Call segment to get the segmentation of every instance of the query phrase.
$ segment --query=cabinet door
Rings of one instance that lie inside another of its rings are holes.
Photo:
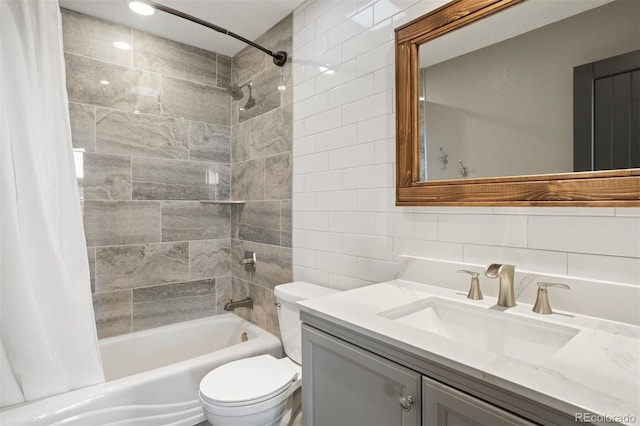
[[[371,426],[420,425],[420,374],[303,324],[302,333],[303,357],[302,361],[303,377],[303,417],[305,426]],[[403,408],[402,403],[408,404],[409,396],[415,402],[407,409]]]
[[[422,408],[423,426],[484,426],[488,425],[495,426],[520,425],[533,426],[534,424],[524,419],[483,401],[424,376],[422,394],[423,401]]]

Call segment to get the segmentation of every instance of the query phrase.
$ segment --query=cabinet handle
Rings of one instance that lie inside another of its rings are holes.
[[[415,402],[414,397],[410,395],[408,396],[403,396],[399,398],[399,402],[402,407],[405,411],[410,411]]]

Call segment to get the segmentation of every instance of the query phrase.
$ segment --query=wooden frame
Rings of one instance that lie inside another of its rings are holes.
[[[401,206],[600,206],[640,206],[640,169],[631,169],[591,172],[587,172],[438,181],[419,181],[418,110],[419,45],[444,34],[520,3],[526,0],[454,0],[415,20],[396,29],[396,144],[396,205]]]

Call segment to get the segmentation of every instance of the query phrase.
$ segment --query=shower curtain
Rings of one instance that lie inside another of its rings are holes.
[[[0,0],[0,338],[0,407],[67,391],[104,381],[98,348],[79,195],[74,169],[62,47],[61,19],[57,0]]]

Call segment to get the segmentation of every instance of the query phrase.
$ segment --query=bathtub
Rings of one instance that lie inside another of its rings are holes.
[[[0,422],[3,426],[26,425],[129,425],[133,426],[182,425],[195,425],[205,420],[198,398],[199,381],[212,369],[230,361],[256,355],[269,353],[277,357],[282,357],[281,341],[271,334],[233,314],[223,314],[218,316],[185,322],[124,335],[101,339],[100,347],[106,382],[46,398],[10,407],[0,411]],[[247,333],[248,341],[241,342],[242,333]]]

